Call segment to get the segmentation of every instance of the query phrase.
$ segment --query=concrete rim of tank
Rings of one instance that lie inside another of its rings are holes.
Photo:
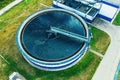
[[[41,61],[35,58],[34,58],[27,53],[26,52],[23,48],[21,42],[20,38],[21,34],[21,32],[24,27],[27,23],[28,22],[35,17],[40,14],[47,12],[54,11],[65,12],[69,14],[70,14],[75,17],[80,21],[84,28],[86,32],[86,38],[90,39],[89,38],[89,32],[87,28],[88,28],[87,24],[85,22],[81,17],[74,13],[69,11],[67,11],[63,9],[57,9],[51,8],[53,9],[47,9],[40,11],[38,11],[27,17],[21,24],[17,32],[16,39],[17,45],[19,49],[22,54],[28,56],[35,61],[40,62],[44,64],[44,63],[48,63],[49,65],[50,62],[44,61]],[[88,43],[85,43],[81,49],[81,50],[76,53],[76,54],[69,58],[62,61],[51,62],[51,63],[54,63],[64,62],[74,58],[75,56],[76,55],[80,53],[81,52],[83,52],[81,51],[85,49],[83,48],[87,48],[86,45]],[[23,57],[25,57],[24,55]]]

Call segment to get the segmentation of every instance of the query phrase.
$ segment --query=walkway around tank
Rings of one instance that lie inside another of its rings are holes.
[[[20,3],[22,0],[16,0],[14,1],[2,9],[0,11],[0,16],[9,10],[14,6]]]
[[[105,56],[101,54],[103,53],[101,53],[97,52],[91,49],[89,51],[93,53],[102,58]]]
[[[102,60],[93,77],[92,80],[114,80],[114,76],[116,72],[118,64],[119,64],[120,58],[120,27],[115,26],[110,23],[100,19],[96,19],[95,22],[92,23],[92,25],[93,25],[97,28],[101,30],[106,32],[111,38],[111,43]]]

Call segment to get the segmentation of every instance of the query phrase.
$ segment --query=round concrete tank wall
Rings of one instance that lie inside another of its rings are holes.
[[[47,9],[45,10],[39,11],[31,15],[24,20],[21,24],[18,30],[16,39],[18,47],[24,58],[33,66],[43,70],[54,71],[62,70],[70,67],[77,63],[82,57],[86,51],[89,46],[90,36],[90,34],[88,28],[86,24],[81,17],[72,12],[61,9]]]

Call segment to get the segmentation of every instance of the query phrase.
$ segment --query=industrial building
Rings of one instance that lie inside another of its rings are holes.
[[[86,21],[90,23],[93,22],[96,17],[98,17],[110,22],[112,22],[114,19],[119,9],[119,5],[114,4],[109,2],[105,0],[53,0],[53,7],[58,8],[62,8],[73,12],[79,15],[80,16]]]

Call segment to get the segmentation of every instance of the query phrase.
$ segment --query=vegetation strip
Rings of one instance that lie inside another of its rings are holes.
[[[91,48],[92,49],[97,52],[102,53],[104,55],[109,45],[111,40],[108,34],[103,31],[100,30],[95,28],[96,27],[90,25],[88,26],[92,29],[91,30],[93,37],[91,40],[90,44]]]
[[[0,9],[4,8],[6,6],[15,0],[0,0]]]
[[[118,14],[116,17],[113,22],[114,25],[119,26],[120,26],[120,10]]]

